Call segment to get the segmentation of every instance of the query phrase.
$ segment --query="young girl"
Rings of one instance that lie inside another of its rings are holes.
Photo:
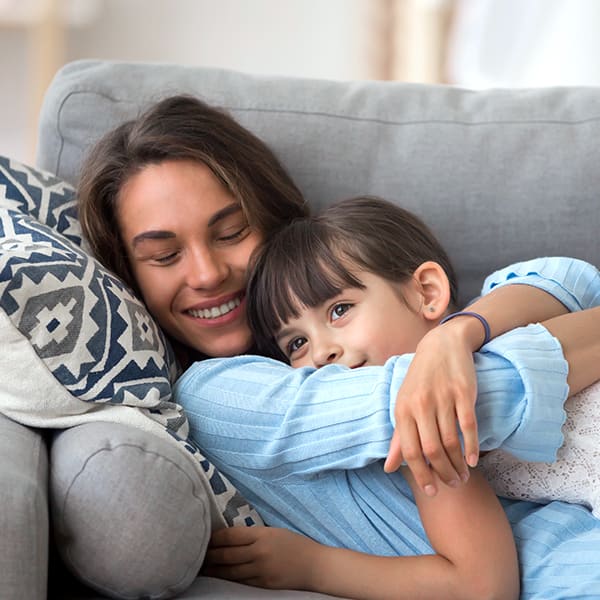
[[[261,385],[271,366],[254,361],[255,375],[245,381],[246,393],[228,394],[223,413],[234,425],[225,428],[214,419],[220,410],[219,392],[212,378],[203,379],[203,371],[197,366],[176,390],[202,443],[234,465],[231,472],[258,505],[267,522],[282,528],[232,528],[214,533],[206,561],[208,574],[270,588],[299,588],[356,598],[519,597],[513,537],[505,513],[480,469],[474,470],[465,485],[439,486],[438,495],[430,496],[416,485],[410,471],[384,473],[381,461],[371,462],[363,450],[365,403],[346,387],[345,403],[296,397],[297,381],[288,378],[275,386]],[[309,386],[315,367],[334,383],[338,378],[341,364],[367,373],[385,361],[393,378],[393,354],[414,351],[421,338],[441,321],[455,303],[456,281],[446,253],[420,220],[389,203],[370,198],[358,198],[327,209],[320,217],[299,219],[271,238],[254,259],[248,287],[250,325],[261,351],[303,368],[295,372]],[[382,426],[389,418],[387,402],[380,402],[376,387],[369,402],[369,437],[386,441],[388,433]],[[417,527],[410,503],[403,502],[413,493],[420,521],[434,552],[413,546]],[[592,381],[593,367],[568,382],[577,390]],[[261,427],[247,427],[239,415],[261,415]],[[536,350],[549,361],[548,347],[539,339]],[[328,427],[329,420],[353,423],[355,427]],[[482,342],[488,337],[486,320],[479,322]],[[458,318],[476,322],[479,318],[464,313]],[[286,392],[288,409],[276,400]],[[535,388],[532,399],[542,398],[545,392]],[[562,317],[571,319],[600,307]],[[536,337],[542,335],[540,326],[532,326]],[[402,426],[402,419],[395,415],[396,430]],[[309,442],[316,437],[324,438],[321,444]],[[217,363],[206,370],[222,371]],[[555,324],[546,328],[558,336]],[[509,401],[507,410],[520,410]],[[228,443],[233,434],[240,443]],[[523,580],[529,582],[526,565]],[[597,297],[588,306],[598,306]],[[229,371],[223,377],[236,379]]]
[[[338,203],[317,217],[297,220],[268,242],[256,261],[249,282],[249,321],[256,341],[262,352],[288,362],[294,367],[309,366],[319,368],[331,363],[339,363],[352,368],[383,364],[390,356],[414,352],[419,342],[429,330],[456,316],[480,319],[487,341],[490,327],[479,314],[467,311],[450,314],[456,307],[457,284],[453,268],[445,251],[428,228],[415,216],[393,204],[377,198],[360,197]],[[522,461],[501,450],[492,451],[483,457],[481,467],[497,494],[507,497],[544,502],[559,500],[586,505],[600,518],[600,386],[599,382],[570,397],[565,406],[567,418],[563,428],[564,442],[554,463],[538,463]]]

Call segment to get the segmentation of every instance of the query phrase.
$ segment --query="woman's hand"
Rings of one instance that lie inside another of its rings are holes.
[[[458,316],[430,331],[419,343],[415,356],[397,396],[395,411],[396,426],[385,465],[386,472],[397,470],[404,460],[411,471],[418,486],[428,495],[435,495],[437,488],[433,476],[434,470],[443,482],[456,484],[469,478],[464,456],[471,467],[477,464],[479,452],[475,406],[477,392],[475,371],[472,354],[480,348],[485,338],[485,331],[480,322],[471,316]],[[479,313],[487,320],[493,338],[507,331],[533,322],[546,320],[568,312],[564,305],[544,290],[525,285],[508,285],[496,288],[470,305],[468,310]],[[464,453],[461,449],[458,434],[459,428],[463,435]]]
[[[477,320],[469,317],[458,317],[428,332],[418,345],[416,352],[397,397],[394,414],[396,424],[384,468],[387,472],[396,471],[404,460],[410,469],[417,484],[429,496],[435,495],[437,491],[433,471],[448,485],[456,486],[468,479],[469,473],[464,456],[471,467],[477,464],[479,451],[475,407],[477,392],[475,371],[472,352],[478,336],[483,336],[483,328]],[[458,427],[462,433],[464,444],[464,454],[461,445]]]
[[[320,545],[308,538],[285,529],[266,527],[233,527],[219,530],[213,533],[203,568],[203,574],[265,588],[280,589],[311,589],[310,575],[314,571],[312,565],[319,560],[319,551]]]

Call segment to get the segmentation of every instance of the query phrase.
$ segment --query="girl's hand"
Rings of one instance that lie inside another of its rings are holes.
[[[396,424],[384,468],[388,472],[397,470],[404,460],[410,469],[417,484],[429,496],[437,494],[433,471],[448,485],[457,486],[468,479],[469,473],[465,458],[471,467],[477,464],[479,451],[475,407],[477,393],[476,378],[472,350],[474,344],[472,335],[482,335],[481,326],[475,319],[467,317],[454,319],[428,332],[420,342],[402,385],[398,393],[394,412]],[[462,433],[464,444],[464,454],[461,446],[458,427]]]
[[[265,588],[278,589],[311,589],[310,575],[313,570],[312,566],[318,558],[320,545],[308,538],[285,529],[258,526],[224,528],[213,533],[202,572],[203,574]]]

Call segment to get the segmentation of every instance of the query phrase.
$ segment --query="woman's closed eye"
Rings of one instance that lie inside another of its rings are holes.
[[[220,231],[216,238],[217,241],[223,243],[234,243],[243,239],[251,232],[250,227],[248,223],[244,223],[242,226],[234,227],[230,227],[224,230]]]
[[[168,265],[174,262],[178,256],[179,252],[170,252],[170,253],[154,257],[153,260],[156,263],[160,265]]]
[[[334,304],[330,311],[330,316],[332,323],[338,320],[342,317],[352,308],[353,304],[346,302],[342,302]]]

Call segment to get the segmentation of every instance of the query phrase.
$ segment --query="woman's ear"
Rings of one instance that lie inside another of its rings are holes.
[[[428,320],[437,321],[444,316],[450,303],[451,292],[448,278],[444,270],[440,264],[434,261],[426,261],[419,266],[413,274],[413,278],[420,288],[422,299],[421,310],[424,318]]]

